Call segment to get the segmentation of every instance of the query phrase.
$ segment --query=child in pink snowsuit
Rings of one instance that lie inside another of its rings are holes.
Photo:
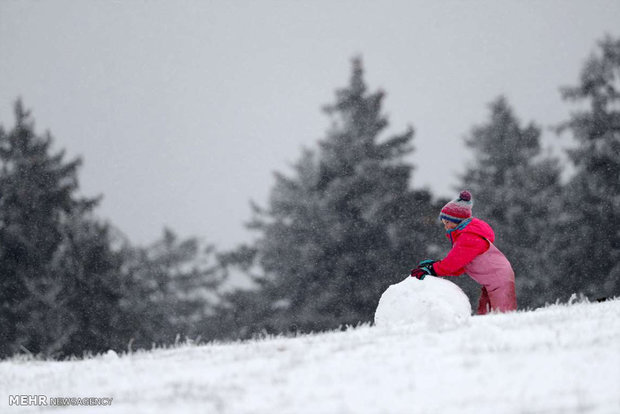
[[[495,238],[494,232],[489,224],[477,218],[472,217],[472,208],[473,204],[471,194],[467,191],[462,191],[457,199],[446,204],[441,210],[440,217],[447,231],[446,235],[452,243],[452,249],[444,259],[439,261],[428,260],[421,262],[417,268],[412,270],[411,276],[423,279],[426,274],[441,276],[457,276],[466,273],[473,279],[482,285],[482,289],[477,310],[477,314],[485,314],[491,311],[497,311],[504,312],[516,310],[516,300],[514,272],[508,260],[493,243]]]

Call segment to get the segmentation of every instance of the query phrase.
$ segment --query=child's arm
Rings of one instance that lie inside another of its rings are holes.
[[[444,259],[433,264],[433,269],[438,276],[457,276],[464,273],[464,267],[471,262],[474,258],[483,253],[489,248],[489,242],[483,238],[474,234],[468,233],[463,233],[458,239],[449,253]]]

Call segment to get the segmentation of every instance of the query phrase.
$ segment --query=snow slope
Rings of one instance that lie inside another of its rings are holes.
[[[48,397],[114,397],[110,407],[57,407],[51,412],[148,413],[192,412],[207,413],[474,413],[620,413],[620,299],[608,302],[550,306],[536,311],[473,317],[469,324],[447,331],[406,327],[360,327],[346,331],[287,338],[273,338],[241,343],[188,346],[120,356],[110,354],[79,361],[53,362],[14,360],[0,362],[0,413],[50,411],[50,407],[9,406],[9,394],[40,394]]]

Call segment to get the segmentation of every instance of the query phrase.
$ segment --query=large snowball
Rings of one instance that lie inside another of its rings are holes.
[[[375,315],[375,325],[380,326],[409,325],[417,325],[439,330],[452,329],[467,323],[470,319],[471,313],[471,307],[468,297],[457,285],[447,280],[427,275],[423,281],[409,276],[401,282],[390,286],[381,297]]]

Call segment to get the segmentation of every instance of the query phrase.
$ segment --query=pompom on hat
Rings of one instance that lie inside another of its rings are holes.
[[[473,202],[471,192],[464,190],[460,192],[460,193],[458,198],[447,203],[441,210],[439,217],[440,220],[444,219],[458,224],[462,221],[472,216],[472,212]]]

